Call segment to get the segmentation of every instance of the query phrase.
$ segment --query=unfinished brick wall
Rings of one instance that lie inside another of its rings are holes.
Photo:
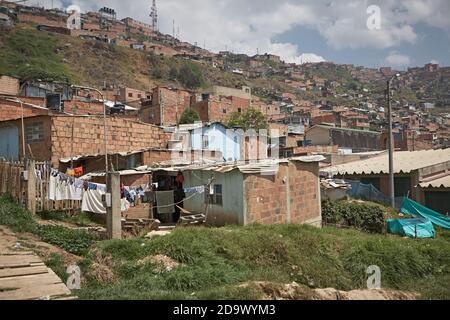
[[[104,113],[104,107],[102,102],[85,102],[77,100],[73,100],[69,101],[65,101],[64,104],[64,111],[68,113],[80,115],[99,115]]]
[[[270,176],[244,174],[244,188],[246,196],[247,214],[247,224],[255,223],[264,224],[278,224],[287,223],[287,191],[286,186],[283,182],[283,178],[286,174],[288,168],[286,164],[280,164],[278,175]]]
[[[125,186],[136,187],[143,185],[151,184],[152,182],[152,175],[150,174],[138,174],[136,175],[131,175],[121,176],[121,181]]]
[[[300,162],[288,162],[280,165],[278,173],[274,176],[252,175],[244,174],[244,188],[246,193],[247,213],[247,223],[257,223],[264,224],[285,223],[289,223],[288,206],[288,200],[290,207],[290,222],[296,224],[309,223],[315,221],[320,225],[321,217],[320,194],[318,179],[318,163],[313,163],[309,164]],[[287,177],[289,171],[289,179]]]
[[[0,121],[4,121],[20,119],[22,116],[22,111],[20,103],[12,102],[4,100],[0,100]],[[30,117],[41,115],[47,115],[50,111],[32,107],[28,105],[24,104],[23,107],[23,115],[25,118]]]
[[[0,95],[8,95],[17,96],[19,92],[19,79],[7,76],[0,76]]]
[[[50,121],[48,116],[33,116],[35,117],[24,118],[24,130],[26,135],[26,129],[27,127],[36,123],[42,123],[43,135],[43,139],[39,141],[32,142],[25,139],[25,154],[27,158],[33,159],[37,161],[46,161],[50,160],[51,150],[51,140]],[[19,155],[21,159],[23,156],[23,147],[22,128],[22,124],[21,119],[17,120],[5,121],[0,121],[0,127],[18,127],[18,145]]]
[[[149,118],[144,120],[150,123],[168,125],[176,125],[178,122],[182,114],[190,105],[191,92],[190,91],[158,87],[153,90],[152,106],[144,115]]]
[[[209,101],[207,100],[202,100],[204,101],[195,102],[195,103],[191,105],[191,108],[198,113],[201,121],[204,122],[209,122]]]
[[[103,119],[100,117],[87,117],[79,116],[74,118],[75,123],[74,128],[74,136],[72,141],[72,125],[73,117],[67,116],[56,116],[52,118],[51,132],[52,130],[52,163],[57,166],[60,158],[66,158],[71,156],[71,144],[74,143],[73,155],[81,155],[98,154],[104,152],[104,130]],[[150,148],[165,148],[168,141],[168,135],[160,128],[150,125],[131,121],[116,117],[108,117],[107,124],[108,153],[114,153],[132,151]]]
[[[130,101],[133,102],[137,100],[143,99],[147,99],[148,94],[144,91],[130,88],[120,88],[119,92],[118,101],[125,103]]]
[[[289,176],[291,207],[291,222],[293,223],[300,224],[314,221],[321,225],[321,206],[319,182],[319,167],[318,163],[306,163],[297,161],[289,163],[290,177]]]
[[[156,163],[158,163],[172,159],[171,158],[171,152],[168,150],[148,150],[150,151],[145,151],[143,154],[143,165],[153,166]]]
[[[208,122],[224,122],[229,118],[232,113],[239,112],[246,112],[250,107],[250,100],[244,99],[238,97],[210,96],[209,101],[210,99],[208,115],[209,117]]]
[[[231,114],[235,112],[246,112],[250,107],[250,100],[232,96],[231,97],[219,96],[210,96],[207,100],[200,101],[193,104],[192,107],[199,115],[201,120],[204,122],[223,122],[227,121]]]

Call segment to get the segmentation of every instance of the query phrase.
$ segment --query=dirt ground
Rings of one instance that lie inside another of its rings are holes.
[[[300,285],[294,282],[291,284],[284,285],[264,282],[252,282],[241,285],[241,287],[250,287],[262,292],[263,294],[262,300],[415,300],[419,298],[418,294],[410,292],[397,291],[391,290],[363,290],[341,291],[333,288],[317,289],[311,289]]]
[[[19,233],[17,234],[13,232],[8,228],[4,226],[0,226],[0,252],[9,252],[19,250],[26,250],[31,251],[42,257],[44,261],[53,253],[59,253],[63,258],[65,265],[76,265],[83,259],[75,255],[69,253],[57,247],[41,241],[38,237],[32,234],[26,233]]]

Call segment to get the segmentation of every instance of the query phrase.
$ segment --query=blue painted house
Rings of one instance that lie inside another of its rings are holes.
[[[200,150],[219,151],[222,153],[224,161],[238,161],[243,160],[243,157],[241,148],[243,136],[238,129],[230,129],[220,123],[212,123],[212,124],[196,129],[191,130],[191,146],[192,150]]]

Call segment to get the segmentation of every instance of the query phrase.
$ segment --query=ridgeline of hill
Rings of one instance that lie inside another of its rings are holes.
[[[146,90],[158,84],[176,84],[183,81],[178,74],[183,67],[191,69],[198,78],[198,88],[204,88],[214,84],[234,87],[243,85],[272,86],[269,80],[260,79],[251,84],[241,76],[219,70],[207,64],[198,62],[192,62],[182,58],[162,57],[140,51],[92,40],[86,40],[65,35],[38,31],[33,25],[20,24],[11,30],[0,34],[0,73],[18,77],[22,80],[33,80],[40,79],[44,80],[66,81],[79,84],[101,87],[104,83],[120,85]]]

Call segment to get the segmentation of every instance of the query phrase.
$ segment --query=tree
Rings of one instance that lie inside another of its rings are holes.
[[[169,72],[169,79],[174,81],[177,80],[179,75],[178,70],[175,66],[172,66]]]
[[[243,113],[236,112],[231,114],[227,124],[230,127],[242,127],[244,130],[253,129],[257,130],[262,129],[268,129],[269,127],[268,123],[267,118],[261,111],[254,108],[250,108],[249,110]]]
[[[201,72],[198,67],[192,64],[185,64],[180,68],[178,78],[180,81],[186,88],[191,89],[196,89],[203,85],[203,76]]]
[[[179,124],[192,124],[200,120],[199,114],[194,110],[191,108],[187,108],[182,114],[180,118]]]

